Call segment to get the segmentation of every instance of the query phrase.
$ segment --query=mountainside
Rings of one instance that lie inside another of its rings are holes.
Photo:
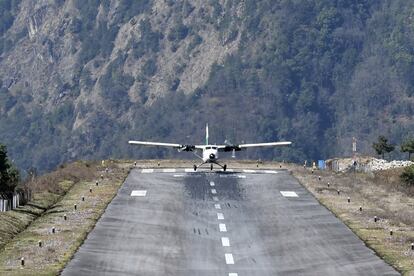
[[[83,158],[173,156],[174,152],[157,149],[132,148],[127,143],[128,139],[154,139],[174,142],[199,143],[203,141],[204,124],[209,122],[211,130],[211,140],[221,144],[225,139],[234,143],[285,139],[294,140],[295,144],[291,149],[247,152],[246,157],[298,160],[324,158],[342,154],[350,155],[352,136],[358,139],[358,151],[371,154],[371,143],[380,134],[387,135],[394,144],[414,134],[414,2],[403,0],[309,0],[305,1],[287,0],[243,0],[176,1],[168,0],[102,0],[56,0],[22,1],[2,0],[0,6],[0,141],[7,145],[11,156],[19,167],[48,170],[65,161]]]

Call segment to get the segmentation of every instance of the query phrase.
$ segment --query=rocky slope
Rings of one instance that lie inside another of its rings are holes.
[[[221,143],[226,139],[236,143],[243,141],[290,139],[297,143],[292,150],[254,151],[246,153],[249,158],[274,158],[296,160],[307,158],[324,158],[337,154],[349,154],[352,136],[358,137],[361,151],[369,153],[371,141],[379,134],[387,134],[395,144],[413,134],[414,92],[411,72],[414,67],[411,14],[414,7],[407,1],[291,1],[179,0],[108,0],[100,1],[62,0],[16,1],[6,0],[1,3],[0,30],[0,141],[7,144],[11,154],[21,168],[51,169],[61,162],[80,158],[172,156],[171,152],[160,150],[131,150],[126,143],[129,138],[154,139],[192,143],[202,141],[203,124],[210,122],[215,141]]]

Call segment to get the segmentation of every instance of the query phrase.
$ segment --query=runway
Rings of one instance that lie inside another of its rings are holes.
[[[337,218],[324,207],[285,170],[244,170],[226,172],[194,171],[190,169],[133,169],[120,190],[84,243],[64,270],[61,275],[223,275],[227,276],[262,275],[400,275],[396,271],[377,256]]]

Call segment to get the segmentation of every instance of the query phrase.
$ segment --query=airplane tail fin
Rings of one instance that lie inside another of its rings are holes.
[[[209,143],[209,140],[208,142],[209,138],[208,125],[207,123],[206,126],[206,145],[210,144]]]

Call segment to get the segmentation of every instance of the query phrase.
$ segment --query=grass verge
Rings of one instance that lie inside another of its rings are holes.
[[[400,170],[398,169],[374,173],[338,173],[327,171],[313,171],[297,166],[290,166],[293,175],[316,197],[318,201],[330,210],[340,219],[373,250],[383,259],[404,275],[414,275],[414,250],[411,250],[411,244],[414,240],[414,199],[411,194],[411,190],[401,184],[399,178]],[[374,219],[375,215],[378,219],[376,223]]]
[[[98,163],[77,162],[69,165],[45,177],[47,181],[36,183],[40,192],[36,192],[32,202],[11,212],[3,213],[7,215],[0,218],[3,232],[0,232],[3,242],[3,247],[0,253],[0,275],[57,275],[71,258],[93,227],[122,184],[129,171],[129,164],[117,162],[109,162],[108,171]],[[21,266],[21,257],[25,257],[25,266]],[[41,240],[42,246],[38,247]],[[74,207],[76,203],[76,211]]]

